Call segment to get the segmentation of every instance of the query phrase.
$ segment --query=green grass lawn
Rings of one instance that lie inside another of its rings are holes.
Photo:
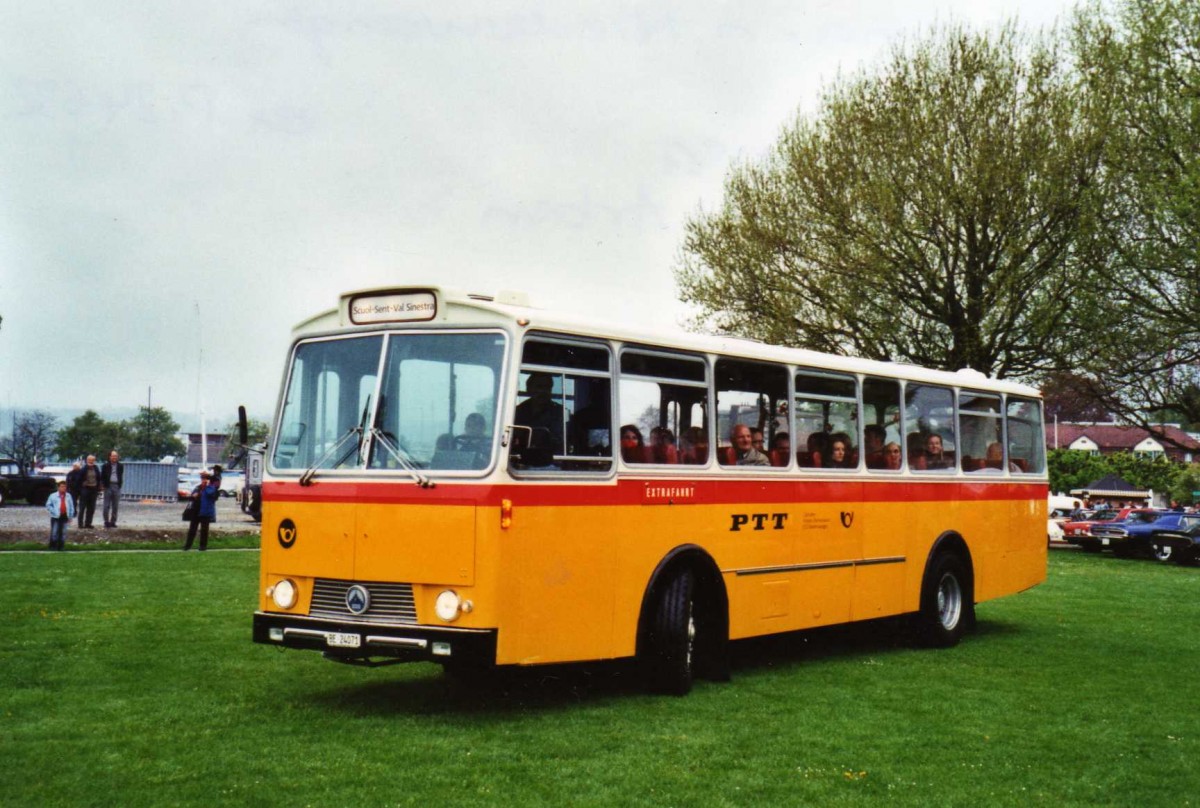
[[[1200,702],[1194,682],[1200,670],[1200,570],[1072,553],[1052,553],[1048,583],[1030,592],[979,607],[979,630],[954,650],[910,650],[892,622],[807,633],[736,645],[732,683],[702,683],[685,699],[644,695],[627,665],[572,666],[516,671],[483,687],[445,678],[433,664],[358,670],[326,662],[316,654],[254,646],[249,639],[256,584],[256,552],[196,553],[6,553],[0,556],[0,799],[3,805],[653,805],[854,804],[876,800],[915,805],[1195,804],[1200,796]]]

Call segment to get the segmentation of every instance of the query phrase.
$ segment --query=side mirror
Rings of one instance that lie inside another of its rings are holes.
[[[239,442],[244,446],[248,440],[248,428],[246,410],[244,406],[239,405],[238,410],[238,430]]]

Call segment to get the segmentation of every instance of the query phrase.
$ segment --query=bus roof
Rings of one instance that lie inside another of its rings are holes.
[[[807,366],[824,369],[1040,397],[1038,389],[1015,382],[991,378],[976,370],[938,371],[911,364],[879,361],[767,344],[741,337],[697,334],[673,329],[643,328],[544,310],[530,305],[524,293],[503,291],[493,295],[471,293],[432,285],[364,289],[342,294],[338,308],[326,310],[295,325],[293,338],[384,329],[399,326],[416,327],[479,326],[503,324],[520,331],[546,331],[585,337],[610,339],[648,346]]]

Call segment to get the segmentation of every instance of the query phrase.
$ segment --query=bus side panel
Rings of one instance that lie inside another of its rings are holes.
[[[624,562],[614,550],[629,508],[548,504],[522,506],[519,493],[513,495],[512,525],[498,538],[505,572],[501,577],[502,627],[498,637],[497,660],[498,664],[535,664],[606,658],[612,643],[613,605],[616,590],[615,569]]]
[[[906,611],[906,581],[909,567],[914,561],[908,556],[912,537],[904,526],[908,520],[910,507],[890,502],[864,501],[859,508],[854,520],[861,525],[862,562],[855,567],[853,586],[854,590],[850,620],[865,620],[898,614]],[[902,508],[902,514],[898,517],[898,510]]]
[[[976,585],[976,601],[982,601],[1019,592],[1043,582],[1046,576],[1047,548],[1045,497],[1004,502],[1009,519],[1009,529],[993,543],[995,549],[989,557],[994,560],[982,571],[977,572]]]

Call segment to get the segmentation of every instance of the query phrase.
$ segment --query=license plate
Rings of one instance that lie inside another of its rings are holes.
[[[1102,546],[1109,546],[1110,542],[1111,541],[1107,538],[1102,538],[1101,541]]]
[[[325,634],[326,644],[333,647],[359,648],[361,644],[361,636],[356,633],[346,633],[330,632]]]

